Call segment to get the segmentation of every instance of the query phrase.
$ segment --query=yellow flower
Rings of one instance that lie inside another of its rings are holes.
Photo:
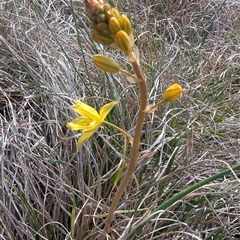
[[[71,106],[73,110],[77,112],[81,116],[75,119],[67,124],[67,127],[72,130],[82,130],[82,134],[80,138],[77,143],[77,149],[79,149],[83,143],[95,133],[104,122],[104,120],[108,114],[117,103],[118,102],[111,102],[105,105],[101,108],[99,113],[94,109],[90,106],[78,100],[77,100],[74,105]]]

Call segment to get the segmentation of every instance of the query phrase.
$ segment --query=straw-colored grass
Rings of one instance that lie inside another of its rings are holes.
[[[95,239],[103,227],[106,214],[117,188],[114,184],[119,169],[127,163],[130,147],[119,133],[107,126],[101,128],[78,152],[75,147],[78,136],[66,128],[66,123],[77,117],[69,106],[78,98],[98,109],[109,101],[117,100],[118,104],[107,119],[133,135],[139,102],[137,87],[128,83],[123,74],[109,75],[97,70],[90,57],[96,53],[103,53],[117,60],[121,66],[130,70],[130,66],[121,53],[91,42],[89,24],[85,13],[83,1],[39,0],[9,0],[0,2],[0,138],[1,142],[0,159],[0,239],[8,240],[41,239],[55,240],[71,239],[82,240]],[[161,203],[181,192],[188,187],[240,162],[240,20],[239,16],[240,4],[239,0],[147,1],[143,0],[133,1],[118,0],[116,3],[120,11],[126,13],[133,22],[135,39],[140,51],[141,65],[148,82],[149,94],[149,103],[157,102],[165,88],[176,81],[184,87],[184,93],[178,101],[160,108],[153,114],[148,115],[142,137],[138,164],[134,175],[118,206],[109,239],[240,239],[239,169],[190,193],[164,210],[156,211]]]

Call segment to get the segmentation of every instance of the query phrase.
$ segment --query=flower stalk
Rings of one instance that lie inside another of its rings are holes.
[[[146,113],[143,111],[147,106],[147,86],[146,81],[144,77],[136,60],[132,62],[132,64],[133,68],[138,78],[142,80],[137,84],[139,84],[140,92],[140,107],[137,119],[136,126],[135,134],[134,138],[130,157],[129,164],[126,174],[121,183],[119,187],[111,204],[109,211],[107,220],[103,230],[104,232],[108,233],[117,205],[132,176],[134,172],[136,166],[139,148],[141,134]],[[104,235],[100,236],[100,240],[104,240]]]

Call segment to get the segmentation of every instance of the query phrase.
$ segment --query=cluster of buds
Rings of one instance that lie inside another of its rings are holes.
[[[112,8],[108,3],[106,3],[102,0],[85,0],[86,9],[88,16],[91,21],[92,33],[92,39],[96,42],[105,45],[109,46],[115,49],[119,49],[127,55],[131,52],[134,40],[132,30],[131,22],[125,14],[120,14],[116,8]]]

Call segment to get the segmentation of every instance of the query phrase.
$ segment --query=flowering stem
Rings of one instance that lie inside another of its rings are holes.
[[[129,134],[122,129],[115,125],[107,121],[104,121],[104,124],[108,125],[114,128],[120,132],[121,133],[128,138],[131,143],[132,145],[133,143],[133,139],[130,134]]]
[[[125,177],[123,179],[113,200],[109,210],[107,221],[104,227],[103,231],[107,233],[108,233],[117,205],[132,176],[134,172],[137,161],[138,154],[141,134],[146,113],[143,110],[146,108],[147,104],[147,88],[146,81],[135,58],[133,56],[131,59],[131,63],[138,79],[140,80],[138,83],[140,90],[140,99],[141,103],[137,119],[136,126],[135,135],[133,140],[133,144],[130,157],[129,164]],[[104,235],[100,236],[100,240],[104,240]]]

